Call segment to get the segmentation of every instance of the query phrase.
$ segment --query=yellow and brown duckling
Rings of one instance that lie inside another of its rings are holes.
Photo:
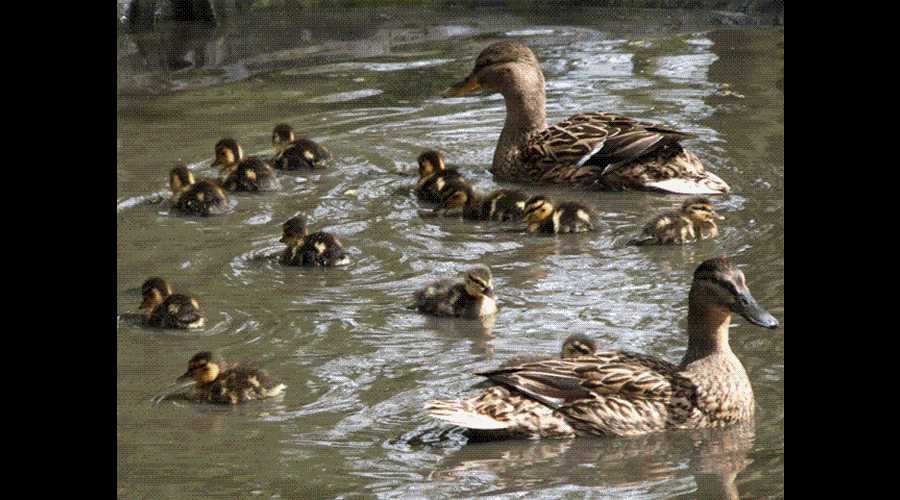
[[[447,181],[458,179],[464,181],[464,177],[455,168],[447,168],[441,155],[436,150],[427,150],[420,154],[418,158],[419,177],[415,189],[415,193],[420,200],[430,203],[439,203],[443,202],[441,191]]]
[[[297,138],[291,125],[284,123],[274,126],[272,134],[272,141],[275,153],[272,162],[274,169],[287,170],[319,169],[327,167],[330,154],[327,149],[310,139],[303,137]]]
[[[472,71],[463,81],[452,86],[443,93],[443,97],[455,97],[476,90],[485,90],[502,94],[506,105],[507,117],[495,150],[491,171],[500,180],[540,184],[553,184],[600,190],[620,190],[639,189],[691,194],[713,194],[729,192],[729,187],[723,180],[705,169],[698,157],[684,148],[679,142],[696,137],[664,125],[644,122],[608,112],[588,112],[579,114],[549,127],[546,122],[545,78],[536,57],[528,47],[516,42],[505,41],[492,44],[480,53]]]
[[[223,188],[228,191],[267,191],[280,189],[280,184],[273,169],[261,159],[254,157],[244,158],[243,151],[239,144],[232,138],[224,138],[217,143],[214,148],[215,157],[212,167],[220,167],[219,177]]]
[[[597,350],[595,342],[585,334],[581,333],[576,333],[568,336],[564,341],[560,350],[559,359],[568,359],[589,356],[593,356]],[[511,367],[517,366],[526,363],[536,362],[554,359],[553,355],[545,354],[529,354],[517,355],[501,364],[498,368]],[[486,388],[491,383],[487,382]]]
[[[160,277],[150,277],[143,283],[141,290],[143,300],[139,307],[140,312],[146,323],[152,326],[162,328],[194,329],[204,326],[205,318],[198,302],[194,297],[181,293],[173,293],[172,288]]]
[[[255,365],[243,364],[228,368],[223,356],[217,352],[202,351],[196,354],[189,360],[187,371],[176,379],[181,382],[191,380],[195,382],[186,395],[191,400],[204,403],[233,404],[279,396],[285,391],[286,385],[280,380]]]
[[[508,438],[569,437],[591,435],[637,435],[671,429],[723,427],[752,420],[755,406],[753,391],[744,368],[729,346],[729,327],[732,314],[737,313],[752,324],[770,329],[778,326],[778,321],[756,303],[747,287],[743,273],[726,258],[716,258],[704,262],[695,270],[688,298],[688,347],[680,363],[676,364],[653,355],[622,351],[600,351],[588,356],[532,362],[477,373],[494,383],[492,387],[466,399],[430,402],[424,407],[431,415],[485,437]]]
[[[216,182],[208,180],[196,180],[192,172],[186,166],[179,165],[170,170],[170,187],[172,191],[171,205],[179,212],[188,215],[196,215],[207,216],[225,213],[231,209],[226,194]]]
[[[600,219],[598,214],[591,208],[576,202],[563,202],[555,205],[548,197],[542,195],[536,195],[526,200],[523,218],[528,224],[528,231],[534,233],[552,234],[581,232],[599,230],[603,229],[606,225]]]
[[[305,219],[301,214],[287,220],[282,226],[283,236],[279,241],[287,246],[282,255],[282,264],[294,266],[319,267],[329,267],[349,264],[349,258],[339,239],[329,233],[321,231],[308,233]]]
[[[422,313],[437,316],[447,316],[467,318],[476,318],[493,315],[497,312],[496,297],[493,289],[491,272],[485,265],[475,265],[468,269],[463,280],[449,279],[441,279],[430,284],[414,293],[414,306]]]
[[[707,197],[691,197],[683,202],[679,210],[663,212],[654,217],[645,224],[640,235],[631,242],[635,245],[644,245],[683,244],[701,239],[714,238],[719,234],[715,220],[724,220],[723,216],[715,212],[713,205]]]
[[[528,196],[523,190],[510,188],[501,188],[495,189],[485,194],[480,192],[462,178],[449,180],[442,184],[440,192],[442,199],[442,206],[434,212],[445,215],[452,210],[461,209],[463,219],[475,221],[509,221],[516,222],[520,220],[524,212],[525,204]]]

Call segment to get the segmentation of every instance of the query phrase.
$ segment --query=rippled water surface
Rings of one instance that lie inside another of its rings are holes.
[[[376,54],[288,63],[243,78],[177,92],[121,92],[117,97],[117,494],[118,498],[523,498],[655,498],[725,498],[736,490],[742,498],[782,498],[784,486],[784,141],[783,30],[765,28],[691,31],[670,36],[642,36],[601,28],[587,19],[567,26],[543,21],[495,30],[444,27],[446,37],[408,42],[387,40]],[[678,248],[635,248],[624,244],[653,211],[678,205],[682,197],[647,193],[596,193],[526,187],[597,206],[612,229],[605,233],[541,238],[516,233],[510,225],[419,218],[420,203],[412,195],[417,154],[436,147],[483,190],[497,185],[487,170],[504,117],[503,99],[486,94],[445,101],[439,92],[468,73],[477,53],[492,41],[512,36],[534,48],[547,77],[548,122],[585,110],[609,110],[675,125],[699,136],[687,145],[734,189],[714,202],[725,218],[719,239]],[[724,253],[740,264],[758,301],[782,322],[778,331],[757,330],[738,317],[731,328],[732,347],[747,368],[758,402],[755,431],[665,433],[644,438],[472,443],[457,430],[432,421],[421,409],[425,401],[468,393],[479,379],[469,374],[523,351],[555,353],[568,333],[586,332],[604,347],[646,351],[677,362],[684,353],[686,300],[692,270],[703,260]],[[213,145],[221,137],[234,136],[249,153],[268,155],[271,127],[283,121],[327,145],[336,160],[332,169],[319,173],[281,174],[281,192],[237,195],[235,212],[210,219],[178,216],[166,207],[168,169],[178,161],[209,177]],[[258,360],[289,384],[284,400],[221,408],[163,401],[195,351],[218,349],[231,361]],[[492,268],[502,309],[494,322],[426,318],[408,309],[413,291],[432,279],[456,275],[476,261]],[[142,280],[154,274],[199,297],[209,320],[200,334],[146,328],[134,319]],[[277,263],[281,223],[301,211],[313,227],[338,234],[354,261],[341,269],[300,269]],[[219,79],[239,64],[209,74]],[[170,78],[200,78],[202,71]]]

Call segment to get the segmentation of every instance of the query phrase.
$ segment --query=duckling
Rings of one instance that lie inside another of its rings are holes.
[[[585,334],[581,333],[575,333],[567,337],[563,342],[559,356],[559,359],[567,359],[593,356],[597,350],[595,342]],[[550,359],[554,359],[552,355],[544,354],[520,354],[502,363],[498,368],[504,368],[517,366],[522,364],[543,361]],[[479,384],[479,386],[489,387],[489,384]]]
[[[188,295],[180,293],[173,293],[172,288],[160,277],[151,277],[146,280],[142,286],[141,291],[143,299],[139,309],[146,323],[154,327],[167,328],[192,329],[199,328],[204,325],[205,319],[199,304],[196,299]]]
[[[415,193],[419,199],[431,203],[441,203],[443,199],[440,192],[445,183],[448,181],[456,179],[464,181],[464,177],[456,169],[450,168],[446,168],[442,156],[437,151],[431,150],[427,150],[420,154],[418,158],[419,172],[420,177],[415,188]]]
[[[640,235],[632,241],[634,245],[644,245],[682,244],[700,239],[714,238],[719,234],[715,220],[724,220],[724,217],[714,211],[711,201],[705,197],[691,197],[684,201],[679,210],[675,211],[668,211],[657,215],[645,224]]]
[[[215,182],[208,180],[197,181],[191,171],[181,164],[170,170],[170,185],[172,192],[171,205],[180,212],[187,215],[200,215],[205,216],[221,214],[226,212],[230,209],[226,194]]]
[[[445,214],[449,211],[461,207],[463,219],[476,221],[518,221],[524,213],[525,201],[528,197],[526,193],[520,189],[504,188],[498,188],[486,194],[481,193],[464,180],[460,179],[453,179],[445,182],[440,191],[443,198],[443,207],[438,212]]]
[[[421,312],[436,316],[450,316],[468,318],[476,318],[493,315],[497,312],[496,297],[492,285],[492,276],[490,271],[485,265],[477,265],[468,269],[463,280],[443,279],[434,282],[414,293],[415,307]]]
[[[320,231],[308,234],[305,220],[302,216],[298,215],[287,220],[283,225],[283,236],[279,241],[284,243],[287,247],[282,255],[282,263],[293,266],[326,267],[345,265],[349,263],[349,259],[339,239],[329,233]]]
[[[275,152],[272,162],[273,168],[283,170],[292,170],[326,168],[330,154],[326,148],[307,138],[297,138],[292,127],[288,124],[282,123],[273,127],[272,140]]]
[[[214,146],[215,157],[212,167],[221,166],[219,176],[223,188],[229,191],[264,191],[280,189],[280,185],[273,169],[267,164],[258,158],[252,157],[244,158],[242,149],[233,138],[224,138]]]
[[[570,233],[598,230],[606,226],[599,219],[598,214],[592,209],[584,205],[574,202],[564,202],[555,206],[547,196],[537,195],[532,197],[525,202],[524,219],[529,222],[528,231],[534,233],[538,232],[547,234]]]
[[[196,354],[189,360],[187,371],[176,379],[180,382],[191,380],[195,382],[187,394],[189,398],[197,402],[227,404],[233,404],[279,396],[286,390],[286,384],[257,366],[244,364],[228,368],[222,355],[216,352],[203,351]]]
[[[747,287],[743,273],[727,258],[715,258],[703,262],[695,269],[688,297],[687,326],[687,348],[680,363],[676,364],[651,354],[612,350],[595,352],[588,356],[530,362],[476,373],[494,383],[489,389],[461,400],[433,401],[424,407],[434,417],[465,428],[477,434],[495,438],[516,437],[632,436],[672,429],[720,428],[751,421],[755,410],[753,390],[744,368],[729,346],[729,327],[732,314],[738,314],[754,325],[770,329],[776,328],[780,322],[756,303]]]

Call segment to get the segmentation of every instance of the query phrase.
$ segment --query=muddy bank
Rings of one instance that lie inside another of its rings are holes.
[[[279,69],[356,58],[388,55],[400,46],[462,36],[502,33],[539,26],[575,26],[609,33],[611,37],[642,38],[717,29],[783,26],[783,0],[756,3],[716,2],[714,10],[705,2],[662,2],[667,8],[633,8],[625,6],[636,2],[606,2],[612,6],[586,7],[576,2],[554,3],[551,9],[546,2],[509,2],[485,1],[420,3],[402,6],[362,5],[340,6],[335,2],[289,2],[274,6],[256,6],[256,2],[190,0],[181,2],[134,0],[120,3],[117,13],[117,93],[153,93],[183,90],[245,79],[253,75]]]

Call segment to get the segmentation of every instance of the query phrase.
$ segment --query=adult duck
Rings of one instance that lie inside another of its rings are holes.
[[[645,122],[608,112],[585,112],[548,127],[546,121],[545,79],[537,59],[529,48],[517,42],[504,41],[492,44],[481,52],[470,75],[444,92],[443,97],[455,97],[480,89],[501,93],[505,100],[507,117],[495,150],[491,170],[497,179],[536,184],[553,184],[600,190],[648,190],[689,194],[716,194],[728,192],[730,187],[721,179],[705,169],[698,158],[679,143],[694,136],[667,126]]]
[[[767,328],[777,328],[778,321],[758,305],[747,288],[743,273],[727,259],[717,258],[704,262],[695,270],[689,295],[688,318],[688,347],[680,363],[675,364],[653,355],[622,351],[600,351],[586,357],[532,362],[478,373],[495,384],[488,389],[464,400],[429,402],[425,409],[435,417],[489,437],[570,437],[588,435],[636,435],[670,429],[722,427],[750,420],[753,416],[755,403],[752,388],[744,368],[728,344],[730,317],[736,312],[755,325]]]

